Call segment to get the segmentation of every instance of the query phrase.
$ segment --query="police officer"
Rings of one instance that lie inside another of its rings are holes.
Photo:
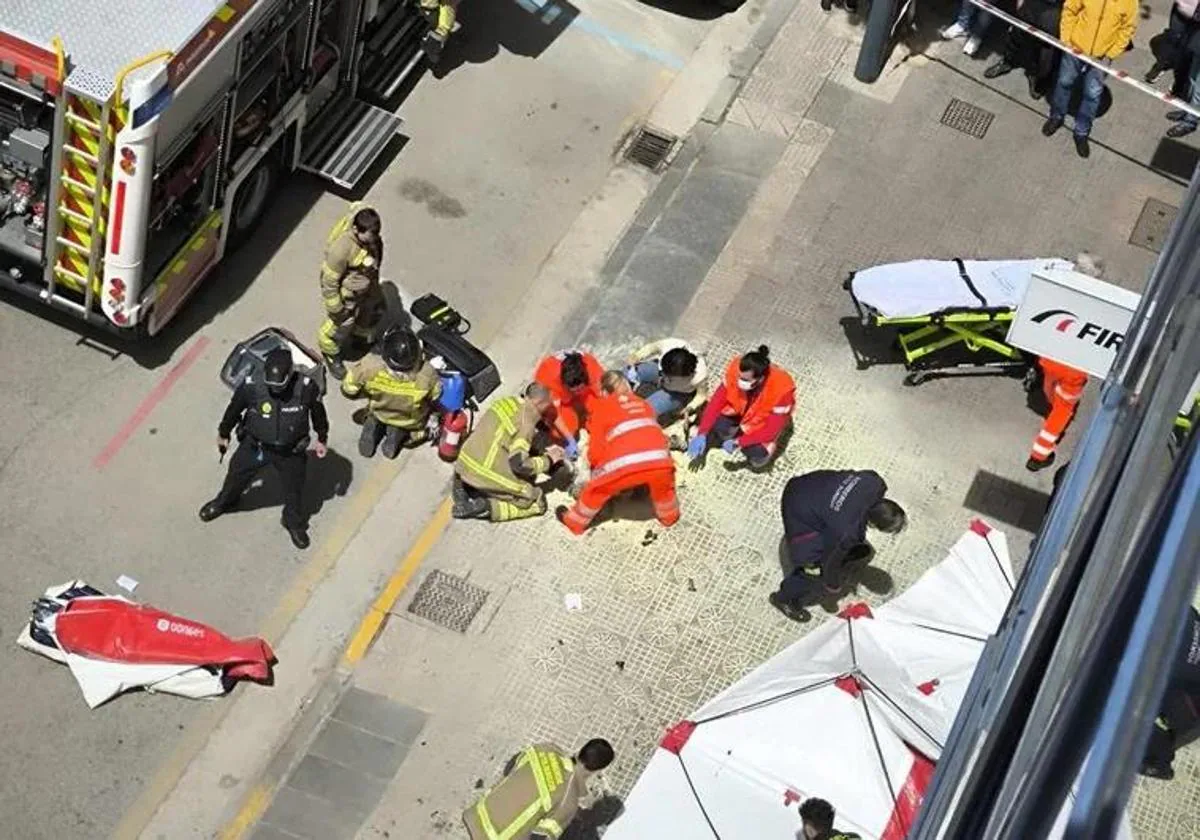
[[[310,543],[302,501],[307,465],[307,450],[310,440],[310,423],[317,436],[314,452],[318,458],[325,458],[329,426],[327,414],[316,382],[294,371],[291,353],[283,348],[270,351],[265,360],[261,382],[251,375],[236,389],[218,427],[218,449],[223,455],[229,444],[230,433],[237,426],[239,445],[230,462],[226,478],[217,496],[203,506],[198,513],[202,521],[209,522],[234,507],[259,470],[268,465],[274,467],[282,482],[284,493],[282,523],[297,549],[306,549]]]
[[[834,829],[835,810],[829,802],[819,798],[813,797],[806,800],[800,805],[799,812],[802,819],[802,830],[796,834],[797,840],[859,840],[860,836],[855,833],[839,831]]]
[[[809,617],[803,606],[824,593],[834,594],[841,591],[843,570],[848,565],[865,565],[873,555],[873,549],[864,537],[868,524],[886,533],[896,533],[905,526],[906,516],[900,505],[886,497],[887,485],[874,471],[843,471],[821,470],[794,477],[785,486],[781,504],[787,550],[794,571],[782,581],[778,591],[770,595],[770,603],[793,620],[803,621]]]

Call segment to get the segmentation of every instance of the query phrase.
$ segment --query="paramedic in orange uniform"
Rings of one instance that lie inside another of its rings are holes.
[[[609,371],[602,376],[602,396],[594,401],[587,428],[589,433],[588,454],[592,472],[575,504],[569,509],[563,505],[556,510],[557,517],[573,534],[582,535],[595,517],[612,498],[622,492],[644,486],[648,487],[657,520],[668,528],[679,520],[680,511],[675,491],[675,466],[669,451],[668,438],[659,425],[653,407],[645,400],[635,395],[625,375],[619,371]]]
[[[753,469],[762,469],[769,465],[777,453],[779,440],[790,422],[795,403],[795,384],[790,374],[770,361],[768,347],[764,345],[733,360],[728,365],[722,382],[713,393],[702,416],[696,433],[689,442],[688,454],[696,466],[710,445],[720,445],[729,455],[740,449]]]
[[[564,446],[568,457],[574,459],[578,454],[577,437],[580,429],[584,426],[591,403],[599,394],[600,380],[604,373],[603,367],[592,354],[579,350],[565,350],[546,357],[538,366],[534,375],[535,380],[551,391],[554,407],[547,419],[551,425],[551,439],[553,443]]]
[[[1050,466],[1054,462],[1056,445],[1074,417],[1087,381],[1086,373],[1046,358],[1039,358],[1038,362],[1043,378],[1043,390],[1050,409],[1032,447],[1026,466],[1028,470],[1035,472]]]

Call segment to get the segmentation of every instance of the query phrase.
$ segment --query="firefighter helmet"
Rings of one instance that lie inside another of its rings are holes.
[[[417,336],[409,329],[401,327],[393,327],[384,334],[382,341],[381,354],[388,367],[397,372],[410,372],[417,367],[421,358],[421,344]]]

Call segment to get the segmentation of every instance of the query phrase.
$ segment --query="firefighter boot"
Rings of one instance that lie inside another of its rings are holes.
[[[364,419],[358,445],[359,454],[365,458],[373,457],[380,442],[385,436],[385,430],[382,424],[373,416],[369,414]]]
[[[482,498],[471,494],[466,486],[456,474],[452,482],[452,517],[458,519],[475,519],[488,518],[490,513],[490,506],[486,498]]]
[[[446,34],[441,33],[437,30],[431,30],[425,34],[421,42],[421,48],[431,65],[436,65],[440,60],[446,41]]]
[[[424,430],[410,431],[396,427],[387,427],[380,450],[384,457],[394,460],[404,446],[414,446],[424,441],[426,437]]]
[[[343,380],[346,375],[346,369],[340,357],[325,353],[323,356],[325,365],[332,377],[339,381]]]

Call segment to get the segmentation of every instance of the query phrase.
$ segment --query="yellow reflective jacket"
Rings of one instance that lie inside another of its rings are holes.
[[[382,258],[382,243],[379,255],[373,255],[355,239],[352,229],[353,220],[358,211],[370,208],[365,203],[357,202],[350,205],[346,214],[335,223],[328,234],[321,272],[321,291],[326,307],[332,311],[341,304],[341,285],[349,273],[360,274],[370,280],[377,280]]]
[[[1116,59],[1125,52],[1134,35],[1138,19],[1138,0],[1065,0],[1060,19],[1060,40],[1090,57]]]
[[[369,412],[382,423],[400,428],[414,430],[424,426],[441,391],[440,377],[429,363],[425,361],[414,373],[400,373],[392,370],[378,354],[370,353],[362,359],[346,366],[346,375],[340,387],[346,396],[353,398],[363,394],[367,395]]]
[[[586,782],[589,772],[556,746],[539,743],[526,749],[506,776],[462,815],[471,840],[526,840],[535,832],[557,840],[578,812],[581,798],[587,793]]]

